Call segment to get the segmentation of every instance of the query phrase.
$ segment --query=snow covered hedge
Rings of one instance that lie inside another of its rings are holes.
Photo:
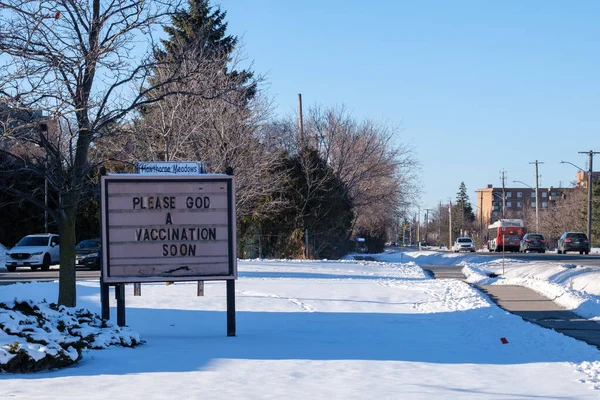
[[[83,352],[90,349],[102,349],[114,345],[133,347],[142,344],[138,334],[126,328],[116,327],[87,310],[70,308],[51,303],[14,300],[12,303],[0,303],[0,372],[31,372],[65,367],[76,363],[81,360]]]

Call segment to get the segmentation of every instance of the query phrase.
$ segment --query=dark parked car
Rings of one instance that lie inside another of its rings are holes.
[[[557,247],[557,254],[564,254],[568,251],[579,251],[580,254],[589,254],[590,248],[590,243],[588,238],[586,234],[582,232],[564,232],[558,240]]]
[[[520,243],[519,253],[525,253],[528,251],[536,251],[540,253],[545,253],[546,248],[544,236],[542,234],[534,233],[526,233]]]
[[[86,267],[99,270],[100,268],[100,259],[101,243],[100,239],[88,239],[80,242],[76,245],[76,267]]]

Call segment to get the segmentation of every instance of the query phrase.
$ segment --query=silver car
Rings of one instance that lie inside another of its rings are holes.
[[[15,246],[6,252],[6,257],[5,264],[8,271],[12,272],[16,271],[17,267],[28,267],[36,271],[39,267],[43,270],[48,270],[51,264],[55,264],[59,262],[60,253],[59,240],[59,236],[55,234],[36,234],[26,236],[19,241]]]
[[[472,238],[468,237],[460,237],[458,238],[457,238],[453,246],[453,251],[456,252],[464,251],[475,252],[475,246],[473,241]]]

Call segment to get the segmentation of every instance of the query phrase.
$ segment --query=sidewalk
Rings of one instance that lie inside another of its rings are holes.
[[[561,333],[600,348],[600,324],[582,317],[569,310],[562,308],[551,300],[526,287],[510,285],[472,285],[486,295],[500,307],[509,312],[518,315],[525,320],[549,329],[553,329]],[[426,272],[436,279],[457,279],[466,281],[461,271],[462,267],[422,267]]]

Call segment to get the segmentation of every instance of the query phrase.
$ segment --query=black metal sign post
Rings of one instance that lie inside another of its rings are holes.
[[[101,273],[100,278],[100,285],[101,307],[101,318],[104,320],[110,320],[110,315],[109,292],[109,285],[103,282],[103,278]]]
[[[125,284],[116,284],[115,287],[115,291],[117,306],[117,325],[121,327],[126,325],[125,318]]]
[[[232,279],[226,281],[227,283],[226,289],[227,295],[227,336],[236,336],[236,329],[235,306],[235,281]]]
[[[236,336],[236,327],[235,304],[235,279],[228,279],[226,284],[227,306],[227,334],[229,337]],[[233,195],[229,199],[229,207],[232,211],[228,216],[228,223],[230,227],[235,227],[235,201]],[[230,273],[235,276],[232,267],[234,264],[237,257],[235,245],[235,239],[230,244],[231,247],[229,255]],[[227,167],[226,174],[232,176],[234,171],[231,167]],[[235,228],[231,231],[235,233]]]

